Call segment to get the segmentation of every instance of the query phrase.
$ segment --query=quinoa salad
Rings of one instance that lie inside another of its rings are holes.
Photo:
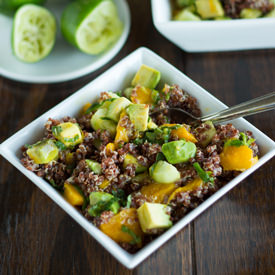
[[[130,253],[134,253],[161,234],[232,179],[256,163],[259,155],[258,147],[250,131],[240,131],[231,124],[215,125],[210,121],[197,125],[179,124],[167,116],[165,108],[172,107],[180,108],[196,116],[200,116],[201,112],[197,100],[175,84],[159,85],[161,74],[156,69],[142,65],[132,80],[131,85],[122,92],[102,91],[99,98],[96,102],[85,104],[76,118],[67,116],[59,119],[49,118],[45,124],[44,137],[35,144],[23,146],[21,162],[26,168],[45,180],[61,193],[64,198],[98,228]],[[157,109],[164,109],[158,116],[150,116],[151,112]]]
[[[275,17],[275,0],[171,0],[172,7],[173,13],[173,20],[186,21],[214,20],[246,19],[261,18],[265,17],[270,18]]]

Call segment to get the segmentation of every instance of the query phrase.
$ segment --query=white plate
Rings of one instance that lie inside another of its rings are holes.
[[[56,118],[64,117],[64,115],[76,116],[85,103],[95,100],[99,95],[101,91],[111,90],[112,91],[119,91],[130,85],[131,80],[136,72],[142,64],[146,64],[159,70],[162,74],[161,81],[161,86],[165,83],[176,83],[185,90],[197,98],[204,115],[225,108],[226,106],[178,70],[157,55],[145,48],[140,48],[112,67],[100,76],[50,110],[16,133],[0,145],[0,153],[62,208],[107,250],[119,261],[128,268],[133,268],[136,266],[191,221],[231,189],[271,158],[275,153],[275,143],[260,131],[245,120],[243,119],[237,119],[231,122],[239,129],[252,131],[259,145],[261,154],[258,163],[235,178],[193,210],[167,231],[135,254],[128,253],[106,235],[94,226],[72,206],[64,200],[62,196],[46,181],[27,169],[20,163],[21,151],[20,149],[23,144],[32,144],[43,136],[43,126],[49,117]]]
[[[122,34],[118,41],[107,51],[97,56],[88,55],[81,52],[66,41],[62,36],[60,29],[60,22],[61,14],[67,4],[68,5],[69,1],[60,1],[52,0],[45,6],[48,8],[55,14],[58,22],[58,31],[55,45],[53,51],[43,60],[37,63],[31,64],[24,63],[20,61],[13,55],[11,45],[12,19],[13,18],[0,14],[0,74],[8,78],[24,82],[35,83],[51,83],[64,81],[74,79],[92,72],[104,65],[116,55],[126,42],[130,28],[130,11],[126,0],[114,0],[118,10],[119,16],[125,26]]]
[[[153,22],[157,30],[168,39],[182,49],[188,52],[230,51],[239,50],[269,48],[275,48],[275,18],[243,19],[212,21],[171,21],[171,9],[170,0],[151,0]]]

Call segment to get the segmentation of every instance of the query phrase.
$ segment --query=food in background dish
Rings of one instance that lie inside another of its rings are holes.
[[[227,20],[240,18],[244,19],[248,19],[264,17],[275,17],[275,8],[274,10],[275,0],[172,0],[173,14],[173,20],[186,21],[214,20]]]
[[[66,200],[75,207],[91,222],[126,250],[134,253],[169,228],[238,174],[254,165],[258,160],[258,147],[250,131],[241,132],[231,124],[215,125],[210,121],[194,126],[170,121],[165,111],[154,118],[150,118],[150,111],[156,108],[175,107],[181,108],[196,116],[201,114],[197,100],[176,85],[159,86],[160,72],[143,64],[131,82],[131,87],[126,88],[123,92],[102,92],[99,99],[92,104],[88,102],[82,109],[78,118],[65,117],[61,119],[49,119],[45,124],[45,134],[43,139],[32,145],[23,146],[23,157],[21,161],[24,166],[46,180],[55,188],[61,192]]]

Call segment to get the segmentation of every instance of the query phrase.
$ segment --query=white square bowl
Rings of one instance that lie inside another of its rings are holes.
[[[244,19],[203,21],[174,21],[170,18],[172,14],[170,0],[151,0],[153,22],[157,30],[164,36],[182,49],[188,52],[230,51],[237,50],[268,48],[275,48],[275,18]]]
[[[48,183],[44,180],[25,168],[20,162],[21,153],[20,149],[23,144],[30,144],[36,141],[42,136],[44,124],[49,117],[56,118],[60,118],[65,115],[76,116],[83,105],[96,99],[101,91],[111,90],[112,91],[117,91],[129,86],[131,80],[136,72],[142,64],[146,64],[157,69],[162,73],[161,84],[165,82],[169,84],[176,83],[193,96],[197,98],[200,104],[203,114],[205,114],[222,109],[226,106],[178,70],[157,55],[145,48],[139,48],[100,76],[44,114],[3,142],[0,146],[0,153],[12,164],[26,176],[62,208],[107,250],[119,261],[128,268],[133,268],[136,266],[191,221],[246,177],[262,165],[275,154],[275,143],[269,138],[249,123],[243,119],[234,120],[233,123],[239,130],[248,130],[252,131],[257,140],[260,148],[261,156],[257,164],[241,174],[223,187],[214,194],[163,234],[135,254],[128,253],[81,215],[77,210],[64,200],[62,196]]]

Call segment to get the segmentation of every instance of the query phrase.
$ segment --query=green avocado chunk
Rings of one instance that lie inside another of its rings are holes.
[[[53,140],[49,139],[50,140],[45,140],[38,142],[35,144],[30,146],[29,148],[26,152],[29,157],[37,164],[45,164],[57,159],[58,157],[59,152],[58,148]]]
[[[196,0],[176,0],[176,2],[179,8],[180,7],[186,7],[191,5],[195,3]]]
[[[108,193],[104,192],[93,192],[89,194],[89,199],[91,207],[89,208],[88,212],[92,217],[99,216],[103,211],[107,211],[109,210],[116,214],[117,213],[118,213],[120,206],[118,202],[114,197],[114,196]]]
[[[154,229],[167,228],[172,226],[172,220],[171,222],[170,217],[171,216],[166,213],[166,207],[168,207],[164,204],[155,203],[151,203],[145,202],[144,204],[137,209],[138,218],[143,232],[146,233],[150,233],[150,230]]]
[[[259,17],[263,14],[262,13],[260,10],[256,9],[243,9],[242,11],[241,9],[240,17],[244,19],[254,19]]]
[[[184,9],[178,13],[174,18],[174,20],[183,21],[201,21],[200,17],[196,15],[191,11],[188,9]]]
[[[107,108],[99,108],[96,112],[96,113],[92,115],[91,120],[91,125],[94,130],[102,129],[103,130],[108,130],[110,134],[114,137],[116,132],[116,123],[108,118],[106,117],[108,110]]]
[[[147,130],[148,119],[149,115],[149,106],[145,104],[132,104],[127,107],[126,111],[131,121],[134,125],[135,129],[138,131],[143,131]]]
[[[78,124],[76,123],[69,122],[65,122],[52,127],[52,132],[56,139],[57,139],[60,141],[67,147],[75,146],[83,141],[83,135],[81,130]]]
[[[220,1],[218,0],[197,0],[196,3],[197,11],[200,16],[204,19],[208,19],[218,17],[224,16],[224,11]]]
[[[174,141],[166,143],[162,145],[162,151],[169,163],[174,164],[175,164],[188,161],[191,158],[195,156],[196,150],[196,145],[190,141],[186,142],[186,141],[182,139],[183,140]]]
[[[205,121],[207,122],[200,124],[202,125],[198,127],[200,128],[198,141],[199,143],[202,147],[206,147],[211,141],[216,133],[216,131],[215,127],[212,122],[213,121]],[[196,128],[195,131],[196,132],[197,132]]]
[[[266,14],[264,17],[269,18],[275,18],[275,9],[273,9],[273,10]],[[275,5],[275,2],[274,3]]]
[[[137,159],[137,158],[130,154],[126,154],[125,159],[124,157],[123,168],[125,169],[127,165],[132,164],[134,164],[136,167],[136,173],[140,173],[146,171],[147,167],[140,164],[139,163]]]
[[[101,167],[100,163],[97,162],[92,160],[87,159],[85,160],[89,168],[96,174],[101,174]]]
[[[180,174],[178,170],[173,165],[168,163],[168,162],[161,160],[152,165],[149,169],[149,173],[153,180],[159,183],[167,184],[175,182],[180,179]]]
[[[106,116],[107,117],[115,121],[116,122],[118,122],[120,117],[120,113],[128,106],[132,103],[128,100],[128,99],[124,97],[120,97],[111,102],[111,103],[108,108],[108,110]]]
[[[139,69],[132,81],[131,84],[133,86],[139,85],[144,86],[151,89],[154,89],[157,85],[160,79],[161,75],[161,73],[155,69],[143,64]]]

